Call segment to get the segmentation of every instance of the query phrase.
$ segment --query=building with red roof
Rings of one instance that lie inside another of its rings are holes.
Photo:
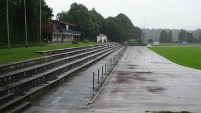
[[[46,39],[53,42],[72,42],[74,40],[78,41],[80,40],[81,32],[77,31],[70,30],[74,27],[76,27],[76,25],[74,24],[69,23],[57,20],[52,20],[50,25],[48,26],[43,26],[42,29],[42,33],[47,33],[51,34],[50,37],[43,37],[43,39]]]

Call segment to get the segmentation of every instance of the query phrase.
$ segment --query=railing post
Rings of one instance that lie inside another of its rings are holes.
[[[103,78],[103,65],[102,67],[102,80]]]
[[[94,89],[94,83],[95,73],[93,71],[93,91]]]
[[[106,68],[106,62],[105,65],[105,76],[107,74],[106,71],[107,71]]]
[[[99,82],[99,68],[98,70],[98,84]]]
[[[113,67],[112,64],[113,66],[112,61],[112,57],[111,60],[111,68]]]

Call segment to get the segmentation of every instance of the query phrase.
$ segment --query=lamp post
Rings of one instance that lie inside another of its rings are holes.
[[[25,41],[26,39],[25,45],[27,49],[28,44],[27,43],[27,25],[26,12],[26,0],[24,0],[24,4],[25,16]]]
[[[7,31],[8,43],[8,51],[10,49],[10,45],[9,32],[9,22],[8,9],[8,0],[7,1]]]

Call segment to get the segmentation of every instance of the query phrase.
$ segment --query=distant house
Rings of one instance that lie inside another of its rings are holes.
[[[99,34],[97,37],[97,42],[105,42],[103,43],[108,42],[107,36],[104,34]]]
[[[185,41],[183,41],[182,44],[187,44],[187,42]]]
[[[152,43],[154,44],[152,45],[160,45],[160,42],[156,41]]]
[[[69,23],[57,20],[52,20],[50,25],[48,26],[46,26],[42,27],[42,34],[45,33],[47,33],[52,34],[48,36],[50,37],[44,37],[42,36],[44,40],[45,39],[53,42],[72,42],[74,40],[78,41],[80,40],[81,32],[77,31],[70,30],[71,28],[76,27],[76,25]]]

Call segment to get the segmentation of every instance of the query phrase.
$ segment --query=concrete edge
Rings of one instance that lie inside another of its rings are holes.
[[[92,104],[98,96],[107,82],[112,74],[117,65],[121,59],[123,55],[122,55],[111,71],[104,82],[101,86],[99,90],[94,94],[96,95],[92,94],[94,95],[92,99],[87,103],[86,104],[83,108],[84,109],[89,109],[90,108]],[[125,51],[125,50],[124,49],[124,51]]]

